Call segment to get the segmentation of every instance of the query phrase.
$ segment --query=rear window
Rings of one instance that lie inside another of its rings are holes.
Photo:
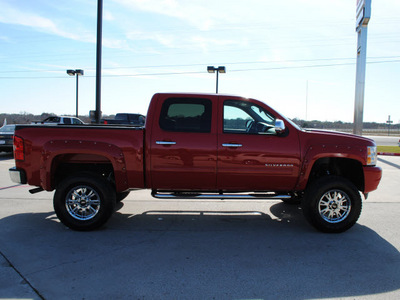
[[[60,122],[60,118],[58,117],[50,117],[46,119],[45,118],[44,122],[51,122],[58,123]]]
[[[163,104],[159,121],[160,128],[167,131],[184,132],[192,132],[207,133],[211,131],[212,102],[208,99],[188,98],[171,98],[166,100]]]

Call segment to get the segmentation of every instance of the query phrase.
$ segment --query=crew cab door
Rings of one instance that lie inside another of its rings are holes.
[[[216,173],[217,139],[216,129],[217,117],[216,111],[217,103],[213,104],[212,100],[201,96],[181,97],[158,94],[156,114],[153,121],[150,142],[150,153],[149,157],[150,161],[151,187],[155,189],[176,190],[214,190],[216,186]]]
[[[270,111],[267,106],[260,102],[253,100],[220,97],[219,102],[218,157],[217,167],[218,171],[217,180],[218,187],[222,190],[239,191],[281,191],[293,189],[298,180],[300,164],[300,154],[297,130],[288,126],[283,134],[277,133],[275,129],[276,113]]]

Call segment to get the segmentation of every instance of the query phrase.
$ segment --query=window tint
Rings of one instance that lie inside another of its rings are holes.
[[[126,114],[117,114],[114,119],[117,120],[128,120],[128,115]]]
[[[50,117],[46,119],[45,118],[44,122],[51,122],[58,123],[60,122],[60,118],[58,117]]]
[[[235,132],[241,132],[246,133],[247,127],[246,128],[246,123],[250,121],[254,121],[254,119],[247,113],[241,109],[233,106],[228,105],[224,105],[224,131]]]
[[[71,124],[71,120],[68,118],[64,118],[63,121],[64,119],[64,124]]]
[[[275,129],[275,118],[264,109],[257,105],[250,102],[244,101],[232,100],[228,100],[224,102],[224,133],[233,133],[256,134],[276,134]]]
[[[210,100],[206,99],[175,98],[171,98],[166,100],[163,104],[160,117],[159,124],[162,129],[167,131],[184,132],[201,132],[205,133],[211,131],[211,118],[212,104]]]

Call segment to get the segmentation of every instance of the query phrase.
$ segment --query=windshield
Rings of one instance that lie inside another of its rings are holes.
[[[287,118],[286,119],[292,126],[301,131],[305,130],[299,125],[292,121],[291,119]]]
[[[0,132],[9,133],[13,133],[15,130],[15,125],[6,125],[0,128]]]

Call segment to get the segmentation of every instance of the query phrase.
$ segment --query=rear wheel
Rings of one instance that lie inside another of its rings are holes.
[[[311,225],[322,232],[337,233],[346,231],[356,223],[361,213],[362,205],[361,197],[359,192],[355,185],[346,179],[335,176],[328,176],[315,181],[307,190],[305,194],[305,198],[302,202],[302,207],[304,215]]]
[[[53,200],[54,209],[57,216],[64,225],[74,230],[85,231],[97,229],[106,223],[113,213],[115,208],[116,200],[115,192],[112,189],[110,184],[104,179],[96,174],[84,174],[86,175],[71,176],[62,181],[56,190]]]

